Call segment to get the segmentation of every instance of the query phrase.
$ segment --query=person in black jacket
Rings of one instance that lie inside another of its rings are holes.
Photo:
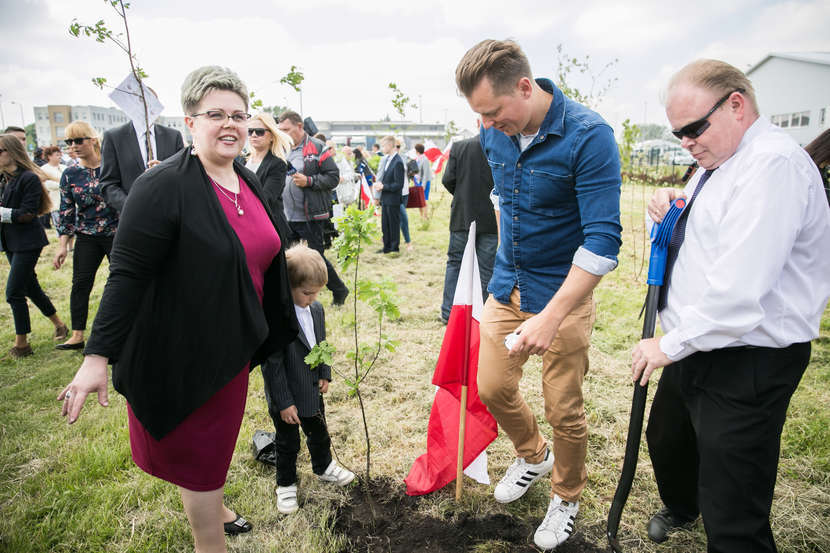
[[[28,335],[31,331],[29,312],[26,297],[30,298],[44,316],[48,317],[55,326],[55,340],[61,340],[67,337],[68,329],[59,317],[53,304],[40,287],[35,270],[41,251],[48,243],[44,229],[37,220],[38,215],[50,212],[51,204],[43,183],[49,177],[30,161],[18,138],[10,134],[2,134],[0,138],[0,180],[3,184],[0,199],[0,244],[9,262],[9,270],[6,287],[6,299],[12,309],[15,326],[15,344],[8,353],[13,359],[32,355],[33,351],[28,342]]]
[[[265,199],[274,212],[284,213],[282,195],[285,184],[287,168],[287,155],[291,148],[292,142],[288,135],[277,129],[276,123],[270,114],[263,112],[253,116],[248,124],[248,143],[252,149],[246,161],[246,167],[256,173],[261,185]],[[287,236],[290,230],[286,227],[281,229],[281,234]]]
[[[211,65],[193,71],[182,85],[182,105],[195,143],[138,177],[120,217],[111,255],[110,275],[84,352],[86,356],[73,381],[57,395],[70,424],[76,421],[88,394],[96,391],[100,405],[107,405],[107,363],[113,363],[113,387],[127,399],[131,446],[134,461],[144,471],[178,485],[198,551],[226,551],[223,533],[234,534],[251,530],[251,524],[223,505],[223,488],[244,412],[249,370],[294,339],[299,328],[292,304],[277,214],[265,203],[255,175],[234,161],[246,140],[248,91],[235,72]]]
[[[393,136],[385,136],[380,141],[381,151],[385,154],[380,163],[376,181],[372,189],[375,194],[380,193],[379,201],[382,208],[381,220],[382,226],[383,248],[377,252],[385,254],[399,252],[400,234],[400,215],[401,195],[405,182],[405,168],[402,158],[397,152],[395,140]]]
[[[132,186],[137,177],[184,147],[182,136],[179,131],[157,124],[151,124],[149,138],[151,154],[148,159],[146,132],[139,138],[135,123],[129,122],[104,132],[101,150],[101,164],[100,187],[108,205],[120,213]]]
[[[276,429],[277,507],[280,512],[287,514],[298,510],[296,460],[300,448],[299,427],[303,428],[314,472],[322,482],[329,482],[344,486],[353,480],[355,475],[332,459],[330,438],[326,424],[323,396],[328,390],[331,379],[331,367],[325,364],[312,368],[304,360],[314,346],[326,339],[325,316],[322,305],[315,299],[327,280],[327,268],[319,253],[300,242],[287,250],[286,257],[294,307],[301,329],[296,339],[283,350],[272,355],[262,367],[268,409]]]
[[[458,277],[471,223],[476,221],[476,249],[483,299],[487,298],[487,287],[491,278],[498,244],[498,232],[493,203],[489,200],[493,186],[493,178],[478,137],[457,141],[452,145],[446,167],[442,179],[442,184],[453,196],[450,219],[450,232],[441,315],[442,320],[446,324],[449,318]]]
[[[323,256],[328,272],[328,288],[332,293],[334,305],[343,305],[349,291],[325,256],[324,249],[323,222],[330,218],[331,203],[331,193],[339,182],[339,170],[333,156],[334,151],[326,147],[324,143],[308,135],[304,130],[302,117],[294,111],[287,110],[281,113],[278,119],[278,129],[288,134],[294,143],[288,157],[289,168],[283,193],[283,198],[285,213],[291,231],[290,242],[295,243],[301,239]]]

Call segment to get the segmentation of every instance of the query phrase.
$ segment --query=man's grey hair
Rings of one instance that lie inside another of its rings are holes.
[[[739,69],[723,61],[711,59],[699,59],[686,65],[671,78],[667,88],[667,92],[681,83],[687,83],[705,89],[712,90],[716,96],[722,96],[732,91],[740,89],[754,111],[759,113],[754,87],[748,77]]]
[[[206,94],[214,90],[225,90],[237,93],[243,100],[246,110],[248,109],[248,89],[236,73],[227,68],[218,66],[203,66],[191,72],[184,80],[181,90],[181,101],[183,110],[186,115],[194,113],[197,107]]]

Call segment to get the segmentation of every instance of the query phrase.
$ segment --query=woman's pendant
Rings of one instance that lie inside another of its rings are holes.
[[[239,216],[245,215],[244,214],[244,212],[242,208],[238,205],[237,206],[237,211]]]

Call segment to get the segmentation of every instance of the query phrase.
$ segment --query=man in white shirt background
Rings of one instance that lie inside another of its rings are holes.
[[[810,360],[810,341],[818,336],[820,320],[830,295],[830,214],[818,170],[798,144],[759,114],[752,84],[741,71],[721,61],[699,60],[684,67],[669,82],[665,112],[674,132],[701,167],[684,190],[660,189],[649,203],[648,214],[659,223],[674,198],[687,196],[687,211],[674,229],[665,284],[667,291],[660,313],[664,336],[640,341],[632,353],[633,378],[644,385],[655,368],[665,367],[652,405],[647,432],[649,451],[664,508],[654,515],[647,526],[650,538],[658,543],[666,540],[668,531],[702,516],[710,552],[776,552],[769,519],[778,462],[780,438],[789,402]]]

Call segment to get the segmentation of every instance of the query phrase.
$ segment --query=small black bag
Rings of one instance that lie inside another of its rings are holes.
[[[252,443],[252,452],[255,459],[267,465],[276,466],[275,433],[261,430],[256,430],[253,436]]]

